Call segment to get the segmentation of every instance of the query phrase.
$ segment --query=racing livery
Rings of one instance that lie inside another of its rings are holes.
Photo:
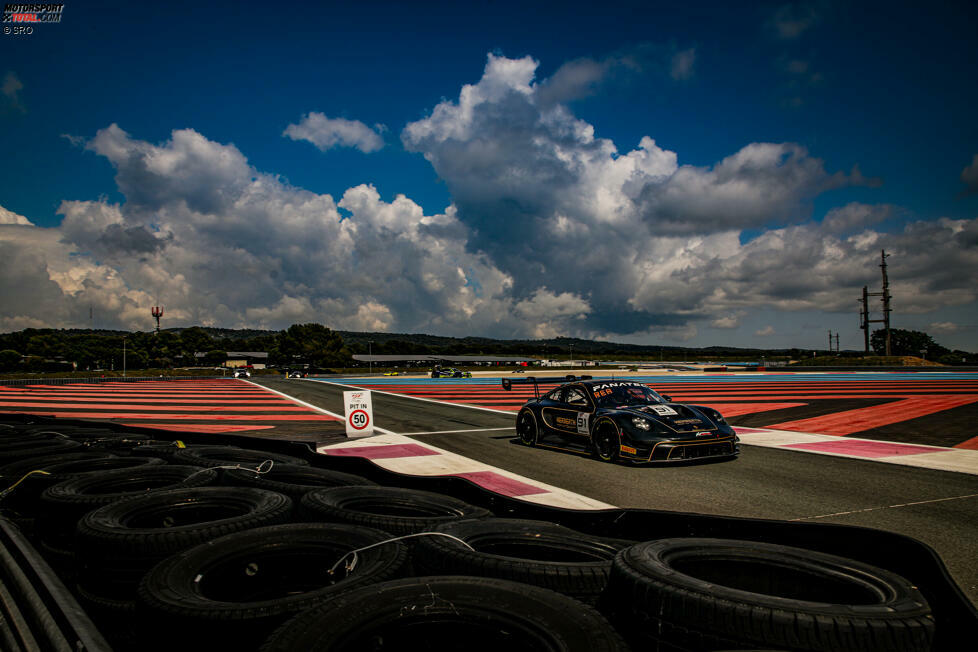
[[[590,376],[568,377],[556,380],[529,377],[520,379],[502,378],[502,385],[507,391],[517,384],[533,384],[536,396],[521,407],[516,420],[516,432],[521,442],[529,446],[543,446],[587,451],[600,460],[614,462],[619,459],[641,462],[669,462],[695,459],[735,457],[739,454],[739,438],[718,411],[709,407],[676,403],[642,383],[616,380],[593,380]],[[557,382],[561,384],[541,397],[538,385]]]

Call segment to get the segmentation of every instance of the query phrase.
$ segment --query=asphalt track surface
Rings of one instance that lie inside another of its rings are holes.
[[[935,548],[967,597],[978,605],[978,475],[921,468],[779,448],[744,446],[739,460],[659,466],[608,465],[574,453],[527,448],[514,441],[514,414],[530,390],[502,393],[498,378],[472,380],[381,378],[322,382],[258,376],[251,382],[232,380],[0,388],[0,412],[24,412],[76,419],[106,420],[140,426],[325,443],[345,440],[342,422],[335,415],[343,415],[342,391],[357,387],[373,388],[374,420],[379,427],[524,477],[621,507],[771,519],[825,522],[876,528],[910,536]],[[817,426],[842,440],[849,437],[974,449],[978,432],[978,374],[932,374],[828,375],[802,378],[767,373],[747,379],[697,376],[658,377],[647,382],[678,401],[710,404],[721,410],[734,425],[815,432]]]
[[[481,462],[620,507],[772,519],[824,522],[875,528],[907,535],[934,547],[967,597],[978,605],[978,476],[780,449],[745,446],[738,460],[661,466],[605,465],[584,455],[523,447],[514,440],[513,415],[444,402],[444,398],[398,396],[380,392],[405,387],[392,379],[386,382],[349,380],[350,385],[281,379],[257,382],[338,414],[343,414],[343,390],[372,386],[374,421],[382,427]],[[450,392],[452,383],[469,389],[481,383],[419,382],[422,391]],[[470,394],[454,400],[507,401],[494,393],[495,378],[478,395],[498,398],[476,399]],[[944,420],[939,411],[929,417],[934,424]],[[491,409],[512,408],[495,402]],[[927,443],[927,437],[917,437],[916,442]]]

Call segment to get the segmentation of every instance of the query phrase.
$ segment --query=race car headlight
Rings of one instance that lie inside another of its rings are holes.
[[[632,424],[637,428],[646,431],[650,430],[650,425],[649,421],[643,418],[639,417],[633,417]]]

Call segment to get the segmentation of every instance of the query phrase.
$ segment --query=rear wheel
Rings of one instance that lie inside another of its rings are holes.
[[[538,428],[535,416],[531,410],[527,409],[521,411],[517,419],[516,428],[517,434],[521,442],[528,446],[535,446],[538,440]]]

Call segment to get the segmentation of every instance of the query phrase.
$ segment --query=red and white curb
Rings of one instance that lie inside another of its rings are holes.
[[[387,432],[379,435],[332,444],[317,446],[317,452],[328,456],[365,458],[382,468],[396,473],[417,476],[448,476],[464,478],[491,492],[529,502],[555,507],[571,509],[611,509],[615,506],[553,486],[538,482],[430,445],[399,434]]]
[[[769,429],[734,427],[742,443],[747,445],[768,447],[911,466],[946,471],[978,475],[978,450],[974,450],[863,439],[847,436],[828,435]]]

